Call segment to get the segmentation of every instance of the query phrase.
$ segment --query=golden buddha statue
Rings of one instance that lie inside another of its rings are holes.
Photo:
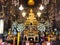
[[[25,26],[29,26],[26,28],[25,29],[23,32],[24,35],[23,36],[24,39],[22,40],[27,41],[25,40],[30,41],[39,42],[39,34],[38,36],[39,30],[38,32],[36,25],[37,27],[38,21],[36,19],[32,9],[31,8],[28,18],[27,16],[27,20],[25,22]],[[37,41],[36,39],[37,37]]]
[[[31,9],[28,17],[27,18],[26,23],[25,21],[25,25],[31,25],[29,24],[36,25],[38,24],[38,22],[35,17],[35,14],[34,14],[32,9]]]

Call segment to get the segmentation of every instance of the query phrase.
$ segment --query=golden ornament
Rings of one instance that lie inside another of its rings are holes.
[[[29,0],[28,3],[28,5],[34,5],[35,4],[34,0]]]

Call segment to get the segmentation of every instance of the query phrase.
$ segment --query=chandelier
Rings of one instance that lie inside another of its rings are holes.
[[[21,3],[19,9],[20,10],[22,11],[24,9],[22,5],[22,0],[21,1]]]

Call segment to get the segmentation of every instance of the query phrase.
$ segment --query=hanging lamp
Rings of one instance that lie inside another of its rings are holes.
[[[41,12],[38,11],[37,14],[38,18],[39,17],[41,16]]]
[[[23,18],[24,17],[26,16],[26,12],[24,10],[22,13]]]
[[[22,0],[21,0],[21,4],[19,8],[19,10],[23,10],[24,9],[22,5]]]
[[[22,5],[22,3],[19,8],[19,10],[23,10],[24,9]]]
[[[35,4],[34,0],[29,0],[28,3],[28,5],[34,5]]]
[[[42,4],[40,5],[39,10],[43,10],[44,8],[43,4],[44,0],[42,0]]]
[[[41,4],[39,8],[41,10],[45,9],[43,8],[45,7]]]

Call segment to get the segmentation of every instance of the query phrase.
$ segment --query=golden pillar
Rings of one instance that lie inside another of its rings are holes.
[[[19,45],[20,39],[20,32],[18,32],[17,37],[17,45]]]
[[[50,37],[48,35],[48,41],[50,41]]]

